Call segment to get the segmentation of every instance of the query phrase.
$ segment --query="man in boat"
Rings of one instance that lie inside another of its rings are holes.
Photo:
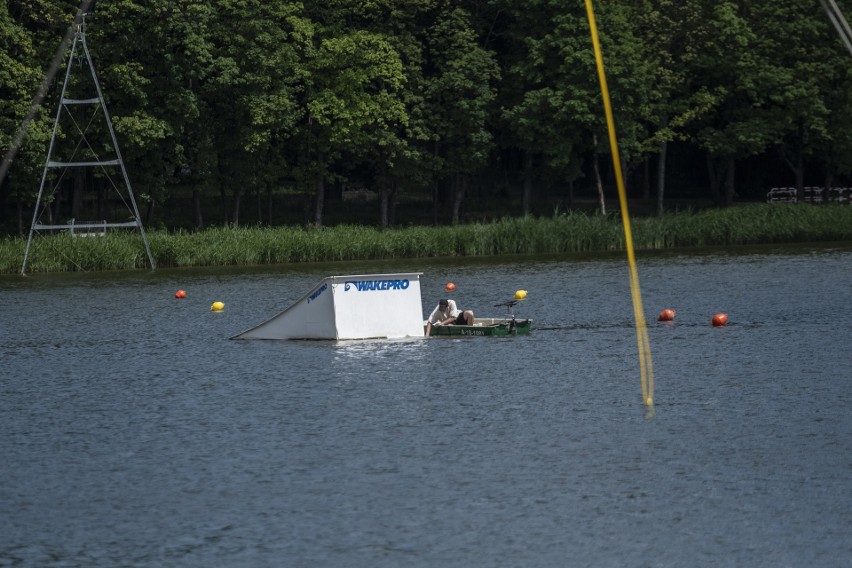
[[[430,315],[427,322],[425,333],[427,337],[429,336],[433,325],[473,325],[474,321],[474,315],[473,311],[469,310],[462,311],[458,309],[455,300],[440,299],[439,303]]]

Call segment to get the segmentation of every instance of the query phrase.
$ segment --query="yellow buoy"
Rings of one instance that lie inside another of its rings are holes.
[[[220,301],[217,301],[213,303],[211,307],[211,311],[221,311],[224,307],[224,303]]]
[[[525,290],[517,290],[514,296],[515,301],[516,300],[521,300],[525,299],[527,295],[527,291]]]

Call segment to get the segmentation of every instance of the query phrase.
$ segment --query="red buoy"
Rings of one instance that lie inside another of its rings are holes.
[[[715,327],[720,327],[726,325],[728,319],[727,315],[723,313],[719,313],[714,315],[712,319],[712,325]]]
[[[456,285],[454,283],[450,282],[445,285],[445,290],[448,291],[453,291],[456,289]]]
[[[175,298],[178,299],[182,299],[186,297],[186,292],[183,290],[178,290],[175,294]]]
[[[664,309],[660,314],[657,321],[672,321],[676,315],[676,311],[671,309]]]

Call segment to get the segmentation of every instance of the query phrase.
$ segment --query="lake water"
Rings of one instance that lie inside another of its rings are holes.
[[[378,262],[242,269],[1,277],[0,291],[0,566],[49,567],[471,567],[621,566],[843,567],[852,565],[852,245],[639,255],[639,269],[656,379],[654,417],[643,404],[626,261],[621,256]],[[399,341],[321,342],[231,341],[227,338],[277,313],[327,275],[422,270],[424,315],[431,310],[449,280],[458,286],[453,298],[482,317],[504,314],[494,306],[523,288],[529,293],[515,314],[535,320],[532,335],[506,338],[435,338]],[[658,323],[655,316],[666,307],[678,311],[674,323]],[[728,327],[713,328],[710,318],[721,311],[729,315]],[[213,301],[225,302],[224,312],[209,311]],[[177,289],[187,290],[186,300],[173,299]]]

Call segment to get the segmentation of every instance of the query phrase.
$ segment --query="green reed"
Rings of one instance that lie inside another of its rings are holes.
[[[253,265],[330,261],[611,251],[624,249],[624,236],[620,216],[567,212],[544,218],[507,218],[489,223],[436,227],[417,226],[389,229],[350,225],[321,228],[303,227],[272,227],[212,228],[196,232],[153,231],[146,234],[158,267],[175,267]],[[758,204],[730,208],[672,213],[660,218],[638,218],[630,220],[636,250],[814,241],[852,241],[852,207],[845,205],[807,205]],[[113,232],[101,237],[78,238],[67,234],[35,236],[28,261],[27,272],[97,271],[140,269],[149,267],[142,239],[137,233]],[[20,271],[26,240],[22,238],[0,239],[0,273],[12,274]]]

